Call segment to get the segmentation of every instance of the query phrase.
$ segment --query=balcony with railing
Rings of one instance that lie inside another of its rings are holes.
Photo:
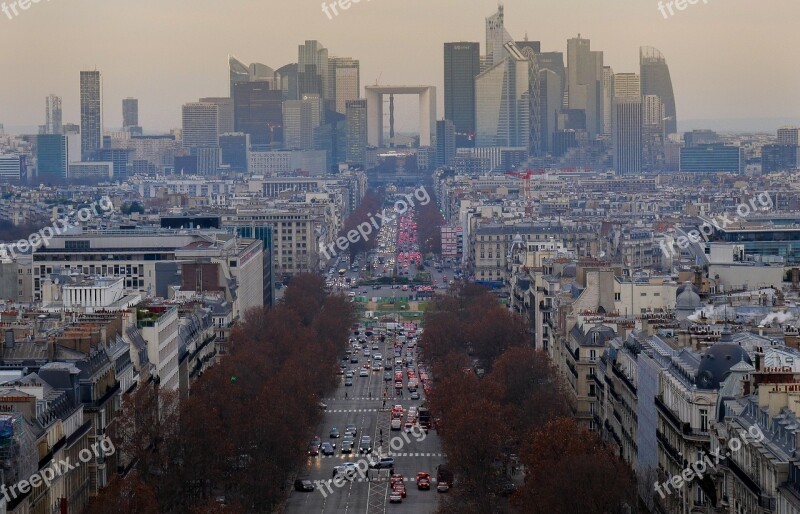
[[[657,409],[673,426],[677,431],[683,432],[683,424],[677,416],[663,401],[660,395],[655,397],[655,402]]]
[[[664,450],[668,457],[669,457],[679,465],[677,466],[683,466],[683,457],[680,452],[676,447],[671,444],[667,436],[658,429],[656,432],[657,439],[664,449]]]

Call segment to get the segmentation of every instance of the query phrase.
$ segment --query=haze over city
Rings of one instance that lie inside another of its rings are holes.
[[[796,54],[800,1],[789,0],[256,0],[0,0],[0,286],[0,514],[800,514],[800,68]]]
[[[122,97],[139,97],[142,125],[149,131],[161,131],[180,126],[180,105],[193,98],[219,96],[227,93],[227,55],[234,55],[244,62],[262,62],[276,69],[297,59],[297,46],[307,39],[317,39],[335,55],[349,55],[361,61],[361,85],[374,84],[379,77],[382,84],[430,84],[438,87],[440,107],[442,102],[441,44],[446,41],[482,41],[484,16],[498,5],[494,0],[364,0],[329,20],[316,0],[249,0],[222,2],[207,0],[136,1],[54,0],[34,5],[11,20],[0,14],[0,41],[5,42],[3,80],[0,84],[0,117],[8,131],[39,125],[43,98],[51,92],[64,97],[64,120],[78,122],[77,71],[96,68],[103,72],[106,127],[121,127],[122,120],[116,106]],[[762,129],[800,119],[800,68],[790,65],[797,59],[792,41],[800,13],[800,3],[785,0],[766,3],[743,0],[713,0],[693,5],[665,20],[655,0],[641,0],[532,2],[525,0],[505,0],[506,27],[515,37],[541,41],[543,51],[566,51],[566,40],[579,34],[592,40],[592,49],[604,51],[606,64],[618,71],[637,71],[639,46],[654,46],[664,54],[670,67],[681,120],[708,120],[725,128]],[[398,108],[398,130],[417,130],[413,109]],[[414,105],[402,99],[399,107]],[[682,130],[700,127],[681,125]],[[717,120],[740,120],[728,124]]]

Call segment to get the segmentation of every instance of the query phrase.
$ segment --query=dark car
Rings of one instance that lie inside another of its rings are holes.
[[[344,454],[348,454],[352,453],[353,443],[350,441],[344,441],[341,446],[341,453]]]
[[[359,447],[359,453],[368,454],[372,452],[372,447],[371,438],[368,436],[362,436],[361,441]]]
[[[309,456],[315,456],[319,455],[319,451],[320,447],[318,445],[314,444],[310,444],[308,448],[308,452]]]
[[[310,480],[306,479],[298,479],[294,481],[294,487],[296,491],[305,492],[311,492],[315,490],[315,488],[313,484]]]
[[[321,444],[321,451],[323,455],[330,456],[334,455],[335,451],[335,446],[328,442],[326,442]]]

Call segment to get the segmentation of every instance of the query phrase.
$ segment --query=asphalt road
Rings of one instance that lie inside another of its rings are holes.
[[[388,408],[399,403],[406,411],[410,405],[420,406],[425,399],[421,386],[418,390],[422,396],[420,400],[410,400],[408,390],[404,389],[402,398],[395,396],[394,381],[383,381],[384,369],[370,370],[368,377],[360,377],[358,372],[366,361],[375,362],[358,353],[359,363],[348,365],[356,370],[352,386],[344,387],[344,376],[333,397],[322,400],[328,405],[324,420],[316,432],[323,440],[337,443],[335,456],[309,456],[302,478],[307,478],[318,484],[315,492],[292,492],[287,505],[287,513],[363,513],[367,514],[391,512],[418,514],[432,513],[436,510],[440,493],[435,490],[436,467],[444,461],[439,438],[433,430],[426,434],[420,432],[407,434],[403,431],[390,431],[389,423],[390,415]],[[394,472],[405,475],[407,496],[400,504],[389,504],[389,483],[370,476],[375,473],[356,474],[353,481],[344,481],[343,487],[337,487],[331,480],[334,466],[347,462],[357,462],[365,457],[358,455],[358,443],[364,434],[372,437],[375,455],[390,456],[395,459]],[[329,439],[330,428],[335,427],[342,433],[349,422],[357,426],[355,453],[343,456],[340,451],[341,438]],[[434,479],[431,490],[417,490],[414,478],[419,471],[428,471]],[[394,359],[393,342],[388,337],[386,343],[378,343],[383,357]],[[384,391],[388,392],[384,409]]]

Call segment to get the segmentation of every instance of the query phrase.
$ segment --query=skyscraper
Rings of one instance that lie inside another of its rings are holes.
[[[640,78],[638,74],[634,73],[618,73],[614,75],[613,85],[614,83],[614,92],[613,96],[619,98],[619,97],[636,99],[642,97],[641,93]]]
[[[221,164],[229,166],[232,171],[247,171],[249,160],[249,135],[242,133],[224,133],[219,135],[219,140]]]
[[[182,143],[184,149],[191,149],[205,147],[217,147],[219,143],[218,138],[218,107],[213,104],[196,102],[184,104],[182,110]]]
[[[346,109],[346,162],[351,165],[362,166],[366,166],[366,150],[368,137],[367,126],[367,103],[366,99],[359,99],[347,102]]]
[[[283,119],[282,105],[283,91],[276,89],[271,89],[268,82],[249,82],[236,84],[234,92],[234,131],[250,134],[251,145],[258,146],[275,145],[283,141],[282,129]]]
[[[603,107],[603,135],[610,138],[612,131],[612,109],[614,93],[614,74],[613,69],[609,66],[603,66],[603,87],[602,91]]]
[[[126,130],[131,127],[139,127],[138,118],[138,99],[134,98],[126,98],[122,100],[123,120],[123,129]]]
[[[490,68],[506,57],[505,44],[514,40],[504,27],[504,9],[502,3],[498,8],[497,12],[491,16],[486,18],[486,45],[485,49],[486,53],[484,60],[484,70]]]
[[[530,84],[529,76],[531,61],[519,51],[512,41],[506,47],[507,57],[496,63],[475,78],[476,103],[476,126],[475,147],[501,146],[506,147],[529,147],[531,117],[529,95]]]
[[[324,122],[324,111],[323,100],[317,95],[303,95],[302,100],[287,100],[283,102],[283,125],[284,147],[288,149],[313,150],[314,146],[313,132]]]
[[[66,180],[68,176],[68,164],[70,159],[67,142],[67,136],[59,134],[46,134],[37,136],[36,157],[37,155],[37,171],[39,183],[62,182]]]
[[[666,155],[665,145],[666,143],[664,107],[660,97],[656,95],[646,95],[642,97],[642,127],[643,149],[643,171],[659,171],[663,170],[666,163]]]
[[[304,44],[298,46],[298,95],[301,99],[303,95],[312,94],[316,94],[325,100],[328,100],[328,75],[329,67],[328,50],[316,40],[306,40]]]
[[[217,105],[218,109],[218,117],[219,125],[218,130],[219,134],[229,133],[234,131],[234,110],[233,99],[228,97],[206,97],[199,100],[202,103],[208,103]]]
[[[270,89],[276,89],[276,73],[274,69],[266,65],[259,63],[244,64],[233,56],[229,56],[230,90],[230,96],[233,97],[235,86],[237,84],[257,81],[270,83]]]
[[[328,84],[328,93],[327,97],[330,101],[331,105],[335,111],[342,114],[346,114],[346,103],[351,100],[355,100],[359,98],[360,94],[360,64],[358,60],[347,57],[331,57],[329,60],[328,75],[329,79]]]
[[[613,103],[612,130],[612,138],[614,162],[614,168],[618,174],[627,174],[638,173],[642,171],[642,103],[640,98],[622,96],[614,98]]]
[[[661,98],[665,113],[665,127],[667,135],[677,133],[677,121],[675,100],[669,68],[664,57],[659,50],[652,47],[640,47],[640,70],[642,95],[655,95]]]
[[[796,146],[800,145],[800,128],[796,127],[782,127],[777,130],[777,144],[781,145],[785,145]]]
[[[541,120],[541,128],[540,132],[541,142],[541,150],[544,154],[553,152],[553,136],[557,129],[557,118],[562,106],[563,88],[562,77],[550,68],[542,68],[539,72]]]
[[[276,78],[279,79],[280,87],[283,93],[283,98],[286,100],[296,100],[299,98],[298,93],[298,67],[297,63],[290,63],[276,70]]]
[[[568,62],[567,66],[568,78],[567,86],[568,92],[568,107],[585,111],[586,121],[586,129],[591,139],[603,131],[603,124],[604,120],[602,94],[603,74],[603,52],[591,51],[590,40],[581,38],[579,34],[577,38],[568,39]]]
[[[229,56],[229,70],[230,92],[230,96],[233,97],[236,84],[245,83],[250,81],[250,76],[248,66],[243,63],[232,56]]]
[[[444,85],[445,119],[452,121],[456,132],[456,147],[473,147],[476,124],[475,117],[475,79],[480,73],[480,52],[479,43],[475,42],[444,43]]]
[[[45,134],[63,134],[62,117],[62,98],[51,93],[46,99],[46,113]]]
[[[436,121],[436,166],[442,166],[449,165],[451,161],[456,155],[456,135],[454,123],[448,119]]]
[[[80,71],[80,99],[81,121],[81,161],[90,161],[94,156],[95,152],[101,148],[103,127],[102,122],[102,88],[100,71]]]

